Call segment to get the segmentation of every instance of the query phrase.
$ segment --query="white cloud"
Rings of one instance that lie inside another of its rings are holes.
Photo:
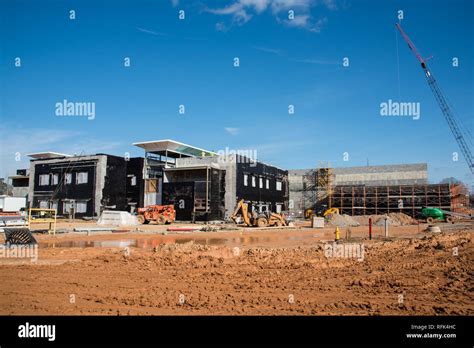
[[[275,15],[282,11],[295,10],[308,10],[311,6],[317,4],[313,1],[309,0],[273,0],[271,6],[272,11]]]
[[[0,126],[0,166],[1,168],[0,177],[4,177],[14,174],[16,169],[29,168],[29,158],[26,154],[37,152],[50,151],[71,154],[90,154],[111,151],[119,147],[121,143],[104,140],[98,140],[88,137],[81,132],[61,130],[35,128],[27,129],[23,128],[19,129],[8,128],[4,126]],[[20,153],[20,160],[16,161],[16,154]]]
[[[240,129],[238,128],[228,127],[224,127],[225,131],[232,135],[237,135],[239,133]]]
[[[323,25],[327,22],[327,18],[324,17],[319,19],[315,22],[313,21],[311,16],[308,14],[302,14],[300,15],[295,15],[294,19],[291,20],[287,19],[283,20],[284,23],[290,27],[294,27],[301,28],[305,29],[311,32],[319,33],[320,32]]]
[[[322,2],[328,9],[333,10],[338,10],[339,8],[335,0],[322,0]]]
[[[171,0],[172,5],[173,7],[177,7],[179,4],[179,0]]]
[[[305,29],[312,32],[320,32],[322,25],[326,23],[327,19],[325,18],[314,20],[311,12],[311,8],[321,5],[331,10],[337,10],[336,0],[236,0],[229,5],[222,8],[212,9],[206,9],[207,12],[223,16],[230,16],[232,19],[230,26],[225,25],[222,21],[216,24],[216,30],[221,31],[227,31],[233,25],[243,25],[252,19],[255,14],[260,14],[268,10],[273,14],[279,23],[283,23],[288,26]],[[288,10],[294,10],[294,19],[288,19]]]
[[[233,22],[239,25],[245,24],[247,22],[252,18],[252,15],[245,9],[246,5],[241,2],[237,2],[226,7],[219,9],[208,9],[207,11],[214,14],[219,15],[232,15],[233,19]],[[241,0],[239,1],[245,1]]]

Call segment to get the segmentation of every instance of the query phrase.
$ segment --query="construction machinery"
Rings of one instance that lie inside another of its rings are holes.
[[[472,219],[472,215],[453,212],[449,211],[438,208],[430,207],[423,207],[422,210],[422,216],[426,219],[427,223],[432,223],[435,221],[454,223],[458,219]]]
[[[405,41],[420,63],[422,68],[424,71],[426,79],[434,95],[445,118],[469,167],[471,173],[474,173],[473,159],[470,147],[465,139],[471,140],[467,131],[460,127],[459,128],[459,123],[456,119],[455,115],[447,100],[439,87],[432,73],[426,63],[427,60],[422,58],[415,46],[408,36],[397,22],[396,26]]]
[[[147,224],[152,221],[158,224],[169,224],[175,221],[176,217],[176,212],[173,205],[150,205],[143,208],[138,208],[138,222],[142,224]]]
[[[336,215],[340,213],[338,208],[330,208],[328,210],[327,208],[322,214],[322,210],[318,213],[321,214],[321,212],[323,217],[330,217],[328,216],[337,214]],[[313,215],[314,217],[315,212],[314,210],[310,208],[311,209],[306,209],[304,215],[305,213],[305,219],[312,219]]]
[[[14,245],[26,245],[37,244],[36,240],[28,228],[4,228],[5,238],[5,246]]]
[[[310,208],[309,208],[304,211],[304,217],[306,220],[310,220],[314,215],[315,214],[314,209]]]
[[[288,226],[288,223],[285,218],[284,215],[270,212],[265,212],[259,213],[255,212],[257,211],[249,212],[248,205],[242,198],[238,203],[233,213],[230,218],[237,224],[243,222],[246,226],[253,227],[285,226]]]

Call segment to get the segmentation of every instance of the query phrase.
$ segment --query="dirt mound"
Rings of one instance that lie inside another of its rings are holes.
[[[390,225],[395,226],[402,226],[414,224],[416,221],[411,217],[406,214],[402,213],[390,213],[386,215],[369,215],[353,216],[352,218],[360,224],[360,225],[367,226],[369,225],[369,218],[373,219],[372,220],[372,224],[379,226],[383,226],[385,217],[387,217]]]
[[[347,214],[332,214],[329,219],[328,222],[329,225],[341,227],[346,227],[350,226],[354,227],[356,226],[360,226],[360,223]]]
[[[180,244],[176,243],[168,244],[163,244],[156,246],[153,250],[154,252],[167,251],[189,252],[198,251],[206,251],[210,250],[210,247],[206,245],[197,244],[192,241],[191,241],[184,243]]]

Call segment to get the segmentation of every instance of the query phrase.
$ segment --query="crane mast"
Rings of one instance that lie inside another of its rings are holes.
[[[459,126],[455,116],[447,101],[437,83],[436,80],[428,67],[425,60],[421,56],[413,43],[401,27],[399,23],[395,24],[410,49],[420,63],[423,70],[424,70],[425,76],[429,86],[432,91],[447,122],[466,161],[469,167],[471,174],[474,174],[474,167],[472,154],[469,146],[466,141],[461,128]]]

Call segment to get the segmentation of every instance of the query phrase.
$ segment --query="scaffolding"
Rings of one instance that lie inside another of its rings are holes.
[[[332,208],[332,202],[333,188],[334,176],[332,168],[329,165],[324,167],[318,167],[315,173],[316,193],[316,203],[320,202],[327,201],[328,208]]]
[[[426,185],[403,185],[381,186],[335,186],[332,196],[332,206],[338,208],[341,214],[358,215],[370,215],[385,214],[393,212],[402,212],[413,217],[417,218],[421,216],[421,209],[424,207],[436,207],[445,210],[453,210],[452,189],[451,184],[428,184]]]
[[[464,184],[451,184],[451,205],[452,211],[462,213],[470,213],[469,190]]]
[[[326,207],[331,208],[333,199],[332,198],[334,186],[334,175],[333,170],[330,165],[330,163],[326,163],[320,162],[317,168],[309,170],[304,174],[302,179],[303,183],[302,188],[302,193],[303,209],[318,209],[323,206]]]

